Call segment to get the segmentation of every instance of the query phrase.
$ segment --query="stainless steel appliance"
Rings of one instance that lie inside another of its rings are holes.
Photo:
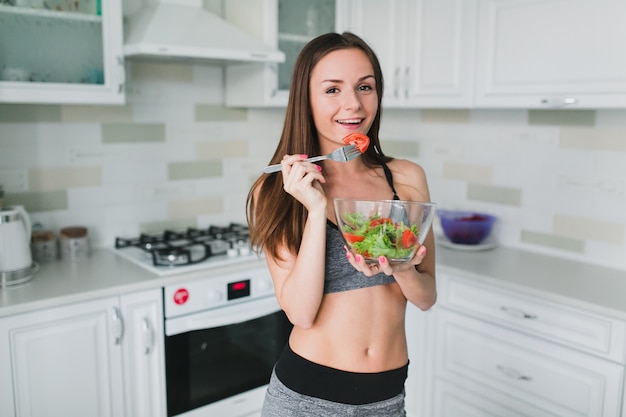
[[[190,229],[183,231],[170,231],[131,238],[117,238],[115,252],[162,277],[196,270],[189,281],[164,286],[164,314],[167,405],[168,416],[195,417],[250,417],[260,411],[273,366],[286,343],[292,326],[276,301],[272,281],[266,266],[262,264],[244,261],[258,259],[258,255],[250,252],[248,227],[235,223],[225,226],[213,226],[203,229]],[[252,265],[228,274],[214,274],[215,267],[231,264]]]
[[[243,417],[260,411],[273,366],[286,343],[292,327],[276,300],[270,275],[265,266],[241,272],[164,287],[165,345],[167,402],[168,417],[177,416],[194,417],[211,416]]]

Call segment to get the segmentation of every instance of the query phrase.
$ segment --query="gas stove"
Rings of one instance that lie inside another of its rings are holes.
[[[166,230],[160,233],[146,234],[131,238],[116,237],[115,250],[118,254],[136,264],[161,276],[176,274],[226,265],[239,263],[243,261],[256,259],[260,257],[251,251],[249,243],[249,232],[247,226],[236,223],[232,223],[226,226],[210,226],[204,229],[192,228],[182,231]]]

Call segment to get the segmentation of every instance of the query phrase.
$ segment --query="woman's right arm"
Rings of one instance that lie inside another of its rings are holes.
[[[296,326],[307,329],[313,325],[322,300],[324,286],[326,241],[327,201],[320,183],[326,181],[315,164],[300,162],[301,156],[296,155],[284,157],[282,172],[285,191],[291,195],[304,205],[307,210],[308,214],[301,241],[300,249],[297,254],[292,253],[285,248],[279,249],[279,254],[282,259],[277,259],[266,255],[266,259],[273,281],[278,302],[292,323]]]

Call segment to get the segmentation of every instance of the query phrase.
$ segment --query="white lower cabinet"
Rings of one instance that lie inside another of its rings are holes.
[[[419,417],[427,415],[425,398],[427,394],[425,388],[430,385],[429,375],[433,372],[430,369],[431,364],[428,360],[428,345],[430,329],[429,311],[424,312],[412,304],[408,304],[406,314],[405,325],[409,355],[410,364],[407,379],[405,383],[405,406],[408,417]]]
[[[433,412],[424,416],[452,416],[475,417],[556,417],[556,415],[540,409],[528,403],[520,401],[495,391],[490,392],[489,396],[480,395],[469,388],[466,383],[461,382],[457,384],[448,381],[442,378],[436,378],[433,383],[434,393]]]
[[[120,304],[122,316],[129,330],[123,340],[124,379],[125,393],[125,416],[130,417],[164,417],[166,413],[164,342],[162,289],[156,289],[148,291],[121,295]]]
[[[621,415],[624,374],[624,322],[531,296],[447,274],[439,274],[439,301],[433,316],[434,328],[432,358],[434,365],[430,411],[424,414],[437,417],[475,416],[512,417],[524,416],[545,417],[617,417]],[[547,331],[553,325],[554,331]]]
[[[163,363],[162,334],[162,321],[157,321],[162,315],[160,291],[149,292],[119,297],[111,297],[7,317],[0,320],[0,415],[4,417],[47,417],[51,416],[76,417],[164,416]]]
[[[74,416],[112,417],[123,415],[123,396],[122,351],[120,341],[120,318],[117,297],[59,307],[6,318],[0,321],[0,335],[2,339],[0,364],[2,369],[0,373],[0,415],[25,417]]]

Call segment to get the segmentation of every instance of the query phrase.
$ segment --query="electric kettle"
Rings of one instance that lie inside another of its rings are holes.
[[[30,246],[31,228],[30,218],[22,206],[12,206],[0,209],[0,287],[24,282],[32,278],[34,271]]]

